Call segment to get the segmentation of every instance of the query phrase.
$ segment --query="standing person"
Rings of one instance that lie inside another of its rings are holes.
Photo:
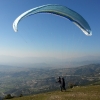
[[[64,89],[66,91],[65,85],[65,81],[63,77],[61,80],[61,91]]]
[[[59,83],[60,84],[60,88],[61,90],[61,77],[59,77],[57,83]]]
[[[58,83],[61,84],[61,77],[58,78]]]

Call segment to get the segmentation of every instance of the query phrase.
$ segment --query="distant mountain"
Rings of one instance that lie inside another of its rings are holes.
[[[100,74],[100,64],[88,64],[90,65],[86,65],[76,68],[76,72],[75,70],[74,74],[79,75],[86,75],[84,76],[88,75],[86,76],[90,75],[93,76],[97,74]]]
[[[88,64],[92,64],[96,63],[94,64],[100,63],[100,56],[91,56],[77,57],[72,59],[68,59],[67,57],[67,59],[63,59],[50,57],[21,57],[7,56],[2,55],[1,57],[0,55],[0,64],[3,65],[17,66],[22,67],[22,66],[25,67],[29,67],[27,66],[32,67],[36,67],[34,66],[39,67],[47,67],[45,66],[52,67],[63,67],[61,68],[68,67],[66,68],[71,67],[75,67]]]

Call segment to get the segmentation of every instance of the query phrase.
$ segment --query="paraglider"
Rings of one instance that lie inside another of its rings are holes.
[[[18,17],[16,18],[13,24],[13,28],[16,33],[18,31],[17,27],[19,22],[24,18],[29,16],[32,15],[39,13],[50,13],[58,15],[66,18],[70,20],[71,21],[81,29],[85,35],[90,36],[92,35],[92,32],[90,27],[86,20],[79,14],[76,12],[64,6],[60,5],[52,4],[47,4],[49,5],[38,6],[40,7],[33,8],[23,13]]]

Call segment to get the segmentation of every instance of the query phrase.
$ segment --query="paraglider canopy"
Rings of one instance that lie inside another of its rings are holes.
[[[13,28],[16,33],[18,31],[17,27],[20,20],[21,22],[21,19],[25,18],[25,17],[39,13],[50,13],[58,15],[66,18],[70,20],[71,21],[81,29],[85,35],[90,36],[92,35],[92,32],[90,27],[86,20],[79,14],[76,12],[64,6],[60,5],[48,4],[49,5],[38,6],[40,7],[33,8],[23,13],[18,17],[16,18],[13,24]]]

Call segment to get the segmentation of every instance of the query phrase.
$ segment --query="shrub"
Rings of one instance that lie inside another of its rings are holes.
[[[8,94],[3,98],[5,99],[9,99],[14,98],[10,95],[12,94]]]
[[[20,94],[19,97],[22,97],[24,95]]]
[[[73,88],[74,84],[70,83],[69,82],[69,86],[68,84],[69,88]]]

